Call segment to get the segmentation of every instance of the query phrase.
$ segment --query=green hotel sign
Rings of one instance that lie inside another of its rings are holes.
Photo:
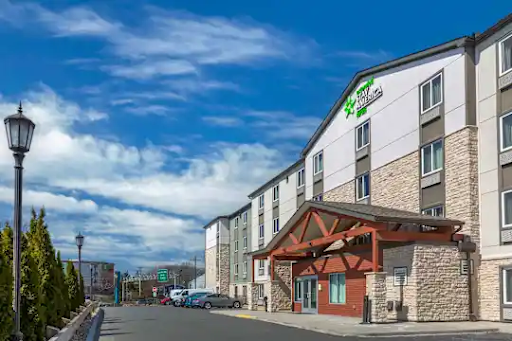
[[[347,118],[355,113],[358,118],[366,113],[368,106],[376,100],[383,95],[382,87],[374,85],[374,79],[373,77],[359,88],[352,96],[348,97],[345,103],[344,109]]]

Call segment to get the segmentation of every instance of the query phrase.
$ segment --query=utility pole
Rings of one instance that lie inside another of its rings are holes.
[[[142,267],[138,267],[138,271],[139,285],[139,299],[142,295],[142,279],[141,281],[142,275]]]
[[[197,256],[194,256],[194,289],[197,289]]]

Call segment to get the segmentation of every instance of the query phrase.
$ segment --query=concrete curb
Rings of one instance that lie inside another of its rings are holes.
[[[230,317],[256,320],[269,323],[316,332],[330,335],[346,337],[373,338],[389,338],[405,336],[445,336],[465,334],[487,334],[498,333],[500,332],[499,328],[474,329],[458,330],[449,330],[429,332],[419,332],[411,331],[378,333],[380,332],[362,334],[348,333],[343,333],[329,330],[307,327],[300,325],[287,323],[261,318],[251,315],[242,314],[232,315],[218,313],[216,314]]]
[[[86,338],[86,341],[98,341],[100,336],[101,327],[103,322],[104,316],[104,310],[100,307],[93,318],[92,323]]]

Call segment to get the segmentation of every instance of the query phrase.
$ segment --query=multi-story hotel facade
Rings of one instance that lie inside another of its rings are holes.
[[[299,312],[361,316],[365,297],[371,302],[371,319],[374,323],[401,320],[419,321],[488,320],[512,320],[512,212],[512,174],[508,168],[512,161],[512,81],[512,15],[482,33],[459,38],[359,72],[354,77],[311,138],[294,164],[249,195],[252,215],[251,253],[253,270],[248,283],[248,307],[255,310],[265,296],[270,311],[292,309]]]

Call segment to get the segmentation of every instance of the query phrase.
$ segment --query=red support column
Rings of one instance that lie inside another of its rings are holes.
[[[270,256],[270,268],[271,276],[271,280],[272,282],[275,278],[275,258],[274,256]]]
[[[372,241],[372,262],[373,272],[379,272],[379,256],[380,252],[379,247],[379,243],[377,237],[377,233],[378,232],[374,231],[371,233]]]
[[[254,258],[251,258],[252,265],[251,267],[252,273],[252,277],[251,275],[252,279],[251,282],[254,283],[255,281],[255,265]]]

